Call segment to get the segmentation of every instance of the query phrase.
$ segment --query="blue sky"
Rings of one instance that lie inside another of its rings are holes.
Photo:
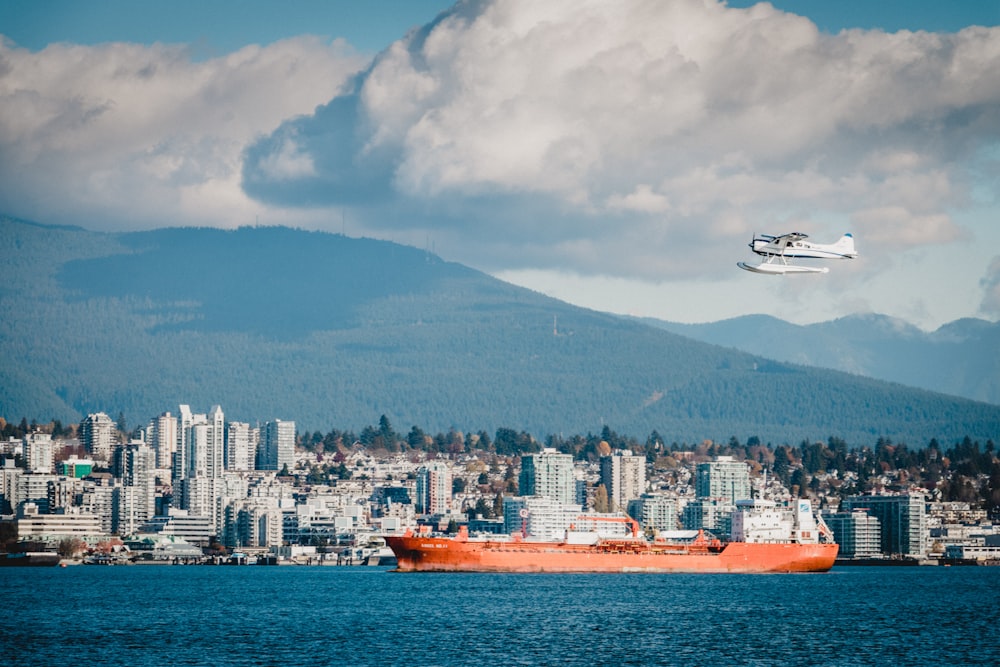
[[[442,256],[586,307],[685,322],[709,321],[762,312],[803,324],[865,311],[889,314],[929,330],[958,317],[1000,318],[1000,140],[1000,1],[779,0],[771,7],[735,0],[727,6],[690,0],[668,3],[496,0],[457,5],[439,0],[175,2],[6,0],[0,4],[0,109],[0,212],[40,222],[114,231],[180,225],[285,224],[432,246]],[[827,276],[769,278],[736,270],[752,232],[803,231],[822,242],[851,230],[858,241],[859,260],[831,264]]]
[[[438,12],[448,9],[453,3],[441,0],[288,0],[279,3],[267,0],[196,1],[104,0],[94,3],[75,0],[4,0],[0,5],[0,32],[24,47],[37,51],[52,42],[94,43],[128,41],[150,44],[156,42],[180,42],[194,44],[206,54],[226,53],[249,43],[267,44],[283,38],[308,33],[347,39],[356,49],[375,53],[402,36],[409,28],[430,22]],[[1000,0],[953,0],[948,2],[911,0],[775,0],[773,6],[810,18],[822,31],[835,32],[845,28],[877,28],[889,31],[910,30],[955,31],[973,24],[992,26],[1000,24]],[[730,0],[731,7],[747,7],[755,3],[749,0]]]

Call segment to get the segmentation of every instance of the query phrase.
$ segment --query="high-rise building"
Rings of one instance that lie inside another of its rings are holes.
[[[681,521],[684,528],[688,530],[694,530],[705,529],[721,535],[728,535],[731,527],[731,517],[734,506],[713,498],[703,498],[689,501],[683,508]]]
[[[520,533],[541,539],[554,540],[564,539],[566,531],[573,527],[581,515],[582,508],[579,504],[566,503],[538,495],[534,496],[504,497],[503,501],[504,533]]]
[[[80,503],[81,511],[98,517],[100,522],[102,532],[111,534],[115,511],[115,489],[116,485],[112,476],[105,473],[93,475],[84,480],[84,487]]]
[[[191,426],[195,423],[195,416],[188,405],[180,403],[177,424],[177,439],[173,456],[173,480],[175,484],[188,476],[189,462],[189,453],[188,438]]]
[[[119,482],[117,492],[114,498],[112,528],[112,532],[121,535],[125,535],[135,532],[155,515],[155,466],[156,458],[152,448],[142,443],[132,443],[116,448],[114,456],[114,473]]]
[[[20,477],[25,474],[23,469],[15,466],[14,458],[0,458],[0,514],[12,514],[16,511],[17,503],[17,494],[20,483]]]
[[[698,498],[714,499],[719,500],[731,505],[737,500],[751,499],[751,489],[749,475],[749,469],[746,463],[734,460],[732,456],[718,456],[713,461],[700,463],[696,466],[695,491]]]
[[[627,506],[629,515],[640,523],[643,528],[658,531],[671,531],[676,530],[678,525],[677,510],[677,498],[660,494],[652,494],[646,493],[636,499],[630,500]]]
[[[26,504],[33,504],[39,513],[46,514],[50,513],[49,498],[49,487],[52,482],[56,481],[59,477],[53,474],[39,473],[26,473],[17,478],[17,485],[12,503],[16,512]]]
[[[81,421],[78,431],[78,436],[82,445],[95,459],[104,463],[110,463],[112,450],[115,443],[116,426],[109,416],[102,412],[89,414]]]
[[[41,433],[29,433],[24,436],[23,442],[25,462],[28,471],[38,473],[52,473],[54,466],[54,445],[49,434]]]
[[[608,493],[608,497],[613,510],[624,510],[628,505],[629,501],[641,496],[646,491],[646,476],[645,457],[635,456],[631,451],[623,450],[617,450],[610,455],[602,457],[600,461],[600,478]]]
[[[223,412],[220,405],[214,405],[207,416],[206,449],[206,472],[209,477],[221,477],[225,469],[224,465],[226,445],[225,436],[225,422]]]
[[[573,504],[576,497],[576,483],[574,475],[572,456],[568,454],[563,454],[552,448],[546,448],[540,453],[522,456],[521,469],[519,480],[519,496],[539,496],[548,498],[567,505]]]
[[[222,534],[224,544],[230,548],[251,547],[273,547],[282,545],[283,535],[283,516],[277,500],[269,497],[257,497],[237,500],[228,504],[225,510]]]
[[[430,461],[418,470],[416,481],[416,498],[415,509],[417,513],[426,514],[444,514],[450,509],[452,496],[452,477],[451,470],[444,461]]]
[[[177,431],[178,427],[178,419],[168,411],[151,420],[149,424],[147,440],[156,455],[156,468],[169,469],[173,466],[173,455],[177,445],[178,437]]]
[[[859,509],[851,512],[824,513],[823,518],[833,533],[835,542],[839,545],[838,557],[845,558],[871,558],[881,556],[881,531],[879,519]]]
[[[244,422],[229,422],[226,429],[225,469],[239,471],[254,470],[257,442],[259,438],[259,429],[251,428],[249,424]]]
[[[912,493],[899,495],[875,495],[846,497],[841,503],[840,510],[846,512],[859,510],[877,518],[880,523],[880,551],[885,555],[892,555],[919,558],[923,557],[927,551],[926,500],[924,494]]]
[[[273,470],[282,471],[286,465],[289,469],[294,465],[295,421],[274,420],[266,423],[261,435],[257,469],[262,470]]]

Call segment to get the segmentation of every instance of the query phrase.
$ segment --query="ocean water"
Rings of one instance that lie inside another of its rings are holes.
[[[148,666],[407,665],[991,665],[1000,665],[1000,568],[942,567],[842,567],[823,574],[778,575],[584,574],[487,574],[393,573],[384,568],[340,567],[117,566],[119,567],[0,568],[0,666],[109,665]]]

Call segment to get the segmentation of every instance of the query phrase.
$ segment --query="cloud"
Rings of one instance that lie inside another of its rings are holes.
[[[185,46],[115,43],[92,46],[54,44],[36,53],[0,41],[0,211],[46,222],[65,222],[106,229],[195,224],[226,226],[249,222],[263,207],[245,196],[240,184],[242,153],[247,142],[279,128],[291,116],[313,112],[316,106],[329,101],[366,62],[341,41],[329,43],[308,36],[261,46],[248,46],[223,57],[194,63]],[[270,157],[270,178],[301,179],[309,175],[309,162],[291,141]]]
[[[984,295],[980,307],[980,312],[989,317],[1000,317],[1000,256],[995,256],[990,263],[985,276],[981,280],[980,284],[984,291]]]
[[[970,155],[1000,137],[1000,29],[970,28],[954,34],[849,30],[836,35],[821,34],[810,20],[760,4],[745,10],[700,0],[671,3],[499,0],[461,4],[385,50],[347,93],[310,115],[294,119],[248,148],[243,172],[248,194],[279,205],[362,206],[369,229],[432,233],[456,249],[455,255],[484,268],[541,266],[585,273],[602,261],[611,275],[667,279],[704,266],[719,241],[743,238],[753,230],[785,231],[786,224],[818,236],[839,235],[851,220],[860,238],[893,239],[915,246],[963,238],[950,212],[968,203],[976,173],[970,170]],[[313,174],[270,173],[289,154],[316,168]],[[685,257],[656,261],[687,241]]]

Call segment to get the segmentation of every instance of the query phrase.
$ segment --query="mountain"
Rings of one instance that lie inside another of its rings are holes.
[[[782,361],[843,371],[1000,405],[1000,324],[977,319],[961,319],[947,324],[932,332],[925,332],[900,320],[882,315],[867,314],[850,316],[827,322],[808,325],[796,325],[765,315],[745,316],[708,324],[682,324],[648,319],[644,322],[690,338]]]
[[[872,444],[880,437],[921,446],[933,436],[946,443],[967,436],[983,440],[1000,435],[1000,407],[834,371],[820,370],[709,344],[612,315],[575,307],[415,249],[387,242],[283,228],[175,229],[125,233],[97,233],[77,228],[56,228],[2,217],[0,227],[0,417],[74,422],[89,412],[121,413],[132,427],[183,402],[202,412],[219,403],[229,420],[254,421],[278,418],[295,420],[300,430],[361,429],[385,416],[401,432],[415,425],[428,432],[512,429],[536,435],[597,433],[604,427],[642,439],[656,429],[666,443],[756,438],[777,444],[837,436],[853,444]]]

